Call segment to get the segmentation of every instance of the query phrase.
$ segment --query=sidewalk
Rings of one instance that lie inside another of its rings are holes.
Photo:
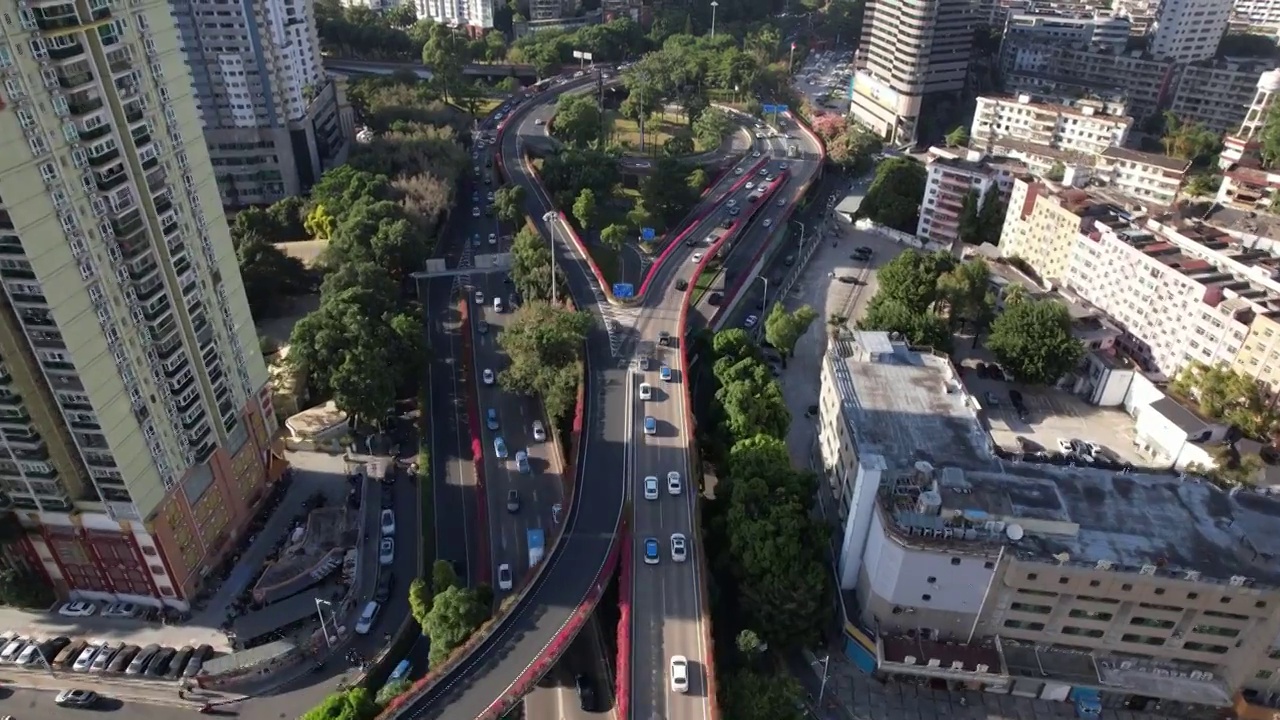
[[[47,692],[58,692],[73,687],[90,689],[104,696],[122,701],[187,709],[197,709],[207,702],[219,702],[239,700],[246,697],[237,693],[221,692],[197,688],[185,693],[183,698],[178,697],[179,684],[175,682],[157,681],[124,681],[98,675],[58,671],[56,678],[45,672],[25,671],[15,671],[10,669],[0,674],[0,686]]]
[[[805,658],[795,657],[788,663],[792,673],[809,695],[808,705],[812,716],[821,720],[991,720],[1046,720],[1052,718],[1076,718],[1073,704],[974,691],[945,691],[905,682],[881,682],[863,673],[837,651],[832,652],[828,669],[828,677],[821,708],[815,706],[821,687],[822,661],[805,651],[809,664],[805,667]],[[1170,715],[1110,709],[1103,709],[1101,720],[1168,720]]]

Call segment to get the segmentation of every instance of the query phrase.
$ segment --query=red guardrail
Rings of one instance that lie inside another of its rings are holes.
[[[630,666],[631,650],[632,584],[632,566],[633,562],[632,539],[629,532],[625,532],[618,538],[621,545],[619,567],[619,618],[617,630],[616,691],[615,706],[617,710],[616,718],[630,718],[629,711],[631,684],[631,670]]]
[[[585,259],[601,290],[608,296],[612,296],[612,288],[605,280],[599,267],[587,249],[563,211],[556,210],[558,217],[566,230],[578,253]]]
[[[643,297],[654,279],[668,257],[675,251],[688,235],[695,231],[710,213],[718,209],[718,205],[698,215],[677,237],[670,241],[650,268],[645,277],[638,292],[638,297]],[[767,163],[769,159],[764,159],[754,165],[737,181],[731,186],[725,195],[731,195],[756,176],[757,172]]]
[[[535,662],[528,667],[502,697],[497,699],[476,720],[497,720],[506,714],[529,693],[540,678],[551,669],[590,617],[618,563],[621,545],[616,536],[608,555],[586,596],[560,633],[548,643]],[[618,533],[625,536],[626,529],[624,517]]]
[[[467,397],[468,427],[471,437],[472,463],[476,481],[477,494],[476,509],[477,522],[480,529],[477,542],[479,558],[477,564],[477,573],[486,584],[492,581],[489,550],[488,509],[483,445],[479,421],[478,391],[475,385],[476,374],[472,332],[469,320],[469,298],[464,296],[459,302],[459,312],[462,324],[461,332],[463,353],[462,378]]]

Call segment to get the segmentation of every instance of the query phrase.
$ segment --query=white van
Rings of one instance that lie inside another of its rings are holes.
[[[503,313],[503,302],[501,297],[493,297],[493,308],[495,312],[499,313]]]
[[[365,606],[355,626],[355,632],[361,635],[365,635],[369,633],[376,619],[380,606],[376,601],[370,601]]]

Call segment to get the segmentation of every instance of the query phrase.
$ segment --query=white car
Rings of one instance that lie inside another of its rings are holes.
[[[100,648],[98,644],[90,644],[84,648],[76,659],[73,665],[73,671],[80,672],[87,672],[91,666],[94,659]]]
[[[644,480],[644,496],[646,500],[657,500],[659,495],[658,480],[656,476],[647,476]]]
[[[689,260],[693,263],[699,263],[703,257],[703,253],[694,253]]]
[[[744,172],[743,168],[739,167],[740,168],[735,168],[734,173],[737,176],[741,176]]]
[[[676,471],[670,471],[667,476],[667,485],[669,494],[674,496],[682,494],[682,481],[680,473]]]
[[[757,150],[752,153],[752,158],[757,158],[761,157],[761,152]]]
[[[747,182],[744,187],[747,191],[753,190],[755,186],[755,182]]]
[[[1060,452],[1064,454],[1071,454],[1075,449],[1071,440],[1061,438],[1057,438],[1057,444]]]
[[[498,586],[501,591],[510,591],[513,586],[511,568],[509,564],[504,563],[499,566],[498,571]]]
[[[685,562],[687,559],[687,544],[686,535],[679,533],[674,533],[670,539],[670,545],[671,557],[674,562]]]
[[[396,526],[394,511],[390,509],[383,509],[380,514],[380,523],[381,531],[384,536],[395,536]]]
[[[480,210],[477,206],[472,208],[472,213],[471,213],[473,218],[479,218],[481,213],[480,214]]]
[[[749,329],[754,328],[758,321],[758,317],[753,314],[747,316],[744,320],[744,328]]]
[[[355,626],[355,630],[356,634],[367,635],[371,630],[376,620],[380,605],[375,601],[370,601],[365,606]]]
[[[488,239],[488,244],[492,246],[497,244],[497,237],[495,233],[490,233]]]
[[[670,666],[670,684],[672,692],[681,693],[687,693],[689,689],[689,665],[687,657],[680,655],[676,655],[671,657]]]
[[[483,291],[476,291],[474,294],[475,303],[478,305],[483,305],[485,298]]]
[[[641,383],[639,387],[639,396],[642,401],[647,401],[652,399],[652,386],[647,383]]]
[[[492,386],[495,382],[495,375],[492,369],[487,368],[483,370],[482,375],[484,384]]]
[[[383,566],[388,566],[394,564],[395,550],[395,543],[393,538],[389,537],[383,537],[379,544],[379,563]]]
[[[771,218],[767,218],[763,220],[763,226],[767,228],[771,226],[773,222]]]
[[[532,424],[533,437],[536,441],[545,442],[547,437],[545,428],[543,424],[540,420],[534,420]]]
[[[786,203],[786,202],[785,198],[779,198],[776,204],[777,204],[778,207],[785,207]]]
[[[125,602],[116,602],[108,605],[103,608],[101,613],[103,617],[130,618],[137,616],[141,609],[137,604]]]
[[[70,602],[64,604],[59,608],[58,613],[63,616],[68,617],[86,617],[91,616],[96,612],[97,608],[93,603],[87,602]]]

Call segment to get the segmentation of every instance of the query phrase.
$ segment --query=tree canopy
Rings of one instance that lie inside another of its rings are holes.
[[[1180,371],[1169,386],[1173,393],[1195,404],[1202,415],[1217,421],[1230,424],[1252,439],[1267,440],[1280,424],[1280,418],[1264,388],[1253,378],[1226,365],[1210,365],[1194,360]]]
[[[957,264],[955,258],[947,252],[924,253],[912,250],[899,254],[878,272],[878,291],[868,304],[857,326],[862,329],[901,333],[912,345],[932,347],[941,351],[949,351],[952,345],[952,334],[966,326],[976,333],[984,332],[993,317],[995,300],[989,284],[990,270],[984,261],[976,259]]]
[[[923,199],[927,177],[925,166],[911,158],[894,157],[886,160],[878,165],[875,176],[857,212],[858,217],[865,217],[879,224],[908,233],[914,233],[917,228],[920,205]]]
[[[1211,158],[1217,154],[1221,147],[1221,137],[1201,123],[1185,123],[1171,111],[1164,111],[1164,134],[1161,141],[1166,154],[1189,161],[1196,166],[1207,166]]]
[[[612,193],[613,189],[622,179],[617,163],[621,156],[617,151],[582,150],[567,148],[545,159],[540,174],[557,207],[570,208],[583,189],[590,189],[595,193]]]
[[[473,632],[489,617],[490,607],[480,591],[451,586],[436,594],[423,627],[431,641],[429,660],[432,666],[442,663],[457,648],[464,644]]]
[[[557,100],[554,118],[551,123],[551,132],[554,137],[572,147],[584,149],[597,145],[600,141],[603,127],[601,114],[595,98],[589,94],[578,94],[564,93]]]
[[[812,307],[805,305],[792,312],[787,312],[780,303],[775,303],[764,322],[765,336],[766,340],[784,354],[784,357],[793,355],[797,343],[817,317],[817,313]]]
[[[552,279],[552,256],[548,240],[540,235],[532,224],[527,224],[514,236],[511,248],[512,263],[509,274],[514,285],[522,297],[528,300],[548,301],[551,297]]]
[[[241,276],[251,312],[255,320],[272,316],[284,298],[304,294],[313,287],[312,279],[300,260],[287,255],[259,234],[251,233],[243,236],[232,235]]]
[[[330,695],[318,706],[300,716],[302,720],[370,720],[378,714],[378,708],[371,693],[363,687],[354,687]]]
[[[527,299],[516,311],[510,323],[498,337],[499,344],[510,359],[508,367],[499,373],[499,383],[509,392],[540,397],[548,416],[558,423],[568,417],[576,402],[578,386],[581,378],[583,344],[593,321],[589,313],[562,309],[543,301]]]
[[[1019,382],[1042,385],[1051,385],[1068,372],[1075,369],[1084,353],[1083,345],[1072,336],[1071,319],[1067,306],[1052,300],[1028,299],[1006,304],[1002,313],[992,323],[986,346],[1006,370]]]

